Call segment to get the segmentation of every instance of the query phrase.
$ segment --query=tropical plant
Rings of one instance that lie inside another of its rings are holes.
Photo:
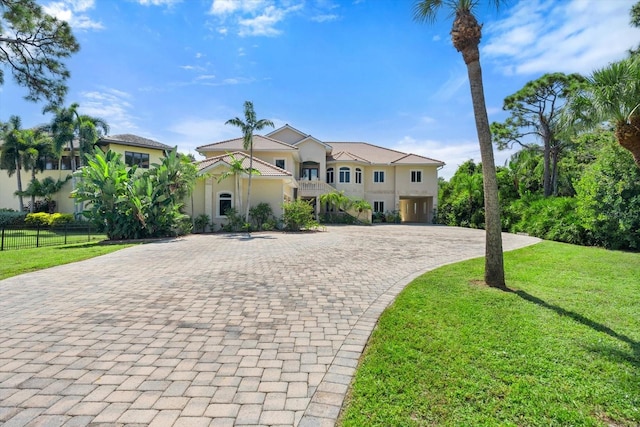
[[[319,198],[320,203],[328,205],[334,209],[344,211],[348,209],[351,205],[352,201],[344,193],[344,191],[332,191],[320,195]]]
[[[249,170],[253,172],[253,135],[254,131],[258,131],[263,129],[268,126],[271,127],[275,127],[272,121],[265,119],[257,120],[252,101],[245,101],[244,106],[244,113],[245,119],[244,121],[238,117],[227,120],[225,124],[229,124],[241,128],[243,135],[243,147],[245,150],[249,150]],[[245,223],[249,222],[251,190],[252,174],[250,173],[248,178],[247,201],[245,219]]]
[[[561,122],[559,119],[565,100],[573,91],[577,91],[585,79],[580,74],[548,73],[537,79],[529,82],[521,89],[515,93],[505,98],[503,109],[511,113],[504,123],[492,122],[491,127],[493,138],[499,149],[511,148],[515,143],[525,148],[531,148],[538,145],[534,142],[526,140],[531,137],[542,142],[544,163],[543,184],[545,198],[557,192],[558,168],[558,159],[570,139],[562,136]]]
[[[453,44],[457,51],[461,53],[467,68],[473,107],[483,167],[486,242],[485,251],[485,268],[484,277],[486,284],[493,287],[504,288],[505,284],[500,213],[497,178],[493,150],[491,134],[485,102],[480,59],[479,45],[482,33],[482,26],[477,20],[473,12],[479,0],[421,0],[415,4],[414,15],[416,20],[434,22],[441,7],[446,6],[451,9],[454,18],[451,34]],[[490,0],[497,8],[504,0]]]
[[[51,137],[41,128],[36,128],[22,131],[23,145],[23,169],[31,171],[31,183],[37,182],[36,172],[44,170],[44,166],[43,157],[51,155]],[[29,207],[29,211],[33,214],[35,206],[35,200],[36,194],[30,193],[22,192],[21,196],[30,196],[31,200]],[[30,185],[27,190],[29,190]]]
[[[79,50],[79,46],[73,35],[69,24],[45,13],[40,5],[33,0],[0,0],[0,65],[9,67],[17,84],[26,87],[29,92],[25,99],[32,101],[46,100],[51,104],[60,105],[68,89],[65,83],[70,74],[61,59],[68,57]],[[2,70],[0,68],[0,84],[4,82]]]
[[[10,117],[9,121],[0,125],[2,145],[0,147],[0,168],[5,169],[10,177],[15,173],[17,182],[17,193],[19,200],[19,210],[24,211],[24,203],[22,194],[23,193],[21,171],[23,167],[24,157],[24,147],[25,149],[23,134],[21,128],[21,118],[15,115]]]
[[[287,202],[283,204],[283,221],[285,229],[291,231],[299,231],[305,229],[310,229],[317,228],[318,224],[314,219],[314,208],[309,202],[302,200],[296,200],[291,202]]]
[[[258,170],[244,167],[244,158],[238,158],[233,154],[229,154],[229,169],[221,174],[218,178],[218,183],[219,183],[230,177],[234,178],[236,190],[235,191],[235,205],[236,209],[241,209],[242,204],[240,178],[243,174],[252,175],[259,175],[260,173]]]
[[[273,217],[273,211],[270,205],[266,202],[262,202],[255,206],[250,209],[250,216],[254,225],[255,225],[256,229],[264,229],[264,225],[268,223]]]
[[[359,220],[360,215],[366,210],[371,210],[372,208],[371,204],[367,201],[363,199],[352,199],[350,203],[351,203],[351,208],[355,210],[357,213],[357,219]]]
[[[197,232],[203,233],[206,231],[206,227],[210,225],[210,219],[209,215],[205,214],[200,214],[193,220],[194,230]]]
[[[636,164],[640,167],[640,57],[635,56],[611,64],[592,73],[587,79],[585,88],[570,98],[565,118],[569,125],[582,129],[595,129],[604,122],[610,122],[614,127],[615,136],[619,144],[633,155]]]

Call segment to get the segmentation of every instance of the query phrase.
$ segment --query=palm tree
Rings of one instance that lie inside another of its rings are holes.
[[[44,110],[47,112],[53,112],[54,116],[47,128],[53,136],[54,146],[55,150],[59,153],[66,147],[69,149],[71,158],[71,169],[73,173],[77,170],[77,166],[75,162],[75,151],[74,140],[78,141],[80,165],[85,164],[84,155],[93,153],[94,146],[101,137],[109,132],[109,127],[105,120],[100,118],[87,115],[82,115],[78,113],[79,104],[73,103],[69,108],[61,108],[53,107]]]
[[[594,71],[591,76],[587,78],[586,88],[570,99],[567,111],[566,120],[574,127],[578,129],[593,129],[599,126],[602,122],[609,121],[614,125],[614,131],[616,139],[621,146],[631,152],[638,167],[640,167],[640,57],[635,56],[611,64],[601,69]]]
[[[0,128],[2,143],[0,147],[0,168],[7,170],[7,174],[11,176],[16,172],[17,186],[17,190],[19,201],[19,209],[22,213],[24,206],[22,192],[22,185],[21,172],[23,160],[24,148],[21,126],[21,118],[15,115],[10,117],[9,122],[1,124]]]
[[[31,183],[37,181],[36,176],[36,172],[44,170],[43,156],[51,154],[52,142],[50,135],[41,128],[37,128],[22,131],[23,141],[23,169],[31,171]],[[34,213],[36,193],[31,192],[27,195],[31,196],[30,212]],[[29,187],[24,195],[29,192]]]
[[[261,173],[257,170],[253,169],[244,167],[243,160],[234,156],[234,154],[229,154],[230,160],[230,168],[219,176],[218,180],[218,184],[219,183],[228,178],[233,176],[235,181],[236,191],[235,190],[236,198],[235,196],[236,201],[235,205],[237,209],[241,209],[241,199],[240,180],[240,176],[244,174],[248,174],[250,178],[252,174],[253,175],[258,175]]]
[[[265,119],[257,120],[253,105],[251,101],[245,101],[244,108],[245,121],[243,121],[238,117],[228,120],[224,124],[229,124],[240,128],[243,133],[243,146],[245,150],[249,150],[249,158],[250,162],[248,170],[253,171],[253,132],[257,130],[261,130],[268,126],[271,127],[275,127],[272,121]],[[249,173],[245,222],[249,223],[249,216],[252,178],[253,173]]]
[[[497,178],[491,136],[484,95],[479,47],[482,25],[478,23],[473,11],[479,0],[422,0],[415,4],[414,14],[415,20],[434,22],[440,9],[444,5],[450,8],[455,16],[451,32],[451,36],[454,47],[461,53],[467,68],[473,106],[483,168],[483,176],[485,207],[485,223],[486,235],[485,258],[485,272],[484,276],[486,284],[493,287],[505,288],[504,270],[500,213]],[[504,0],[488,0],[498,7]]]
[[[75,152],[74,139],[78,141],[80,165],[84,164],[86,154],[93,153],[94,146],[103,134],[107,134],[109,130],[108,124],[102,119],[86,115],[82,115],[78,113],[79,104],[73,103],[70,107],[66,108],[60,107],[49,107],[45,108],[45,112],[53,112],[54,116],[47,128],[52,133],[54,149],[59,155],[65,146],[69,148],[71,169],[72,173],[72,187],[75,191],[76,185],[76,179],[75,172],[77,169]],[[77,218],[81,209],[79,203],[74,203],[74,215]]]

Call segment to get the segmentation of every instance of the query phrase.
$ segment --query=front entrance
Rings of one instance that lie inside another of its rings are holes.
[[[402,222],[425,223],[431,223],[433,219],[433,197],[400,197],[400,211]]]

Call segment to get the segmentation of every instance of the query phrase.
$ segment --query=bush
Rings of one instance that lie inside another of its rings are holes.
[[[244,228],[247,232],[243,216],[238,213],[237,209],[233,208],[228,208],[224,213],[227,218],[227,224],[223,225],[222,229],[227,232],[235,232],[240,231]]]
[[[202,214],[198,216],[193,220],[194,231],[197,232],[203,233],[206,231],[206,227],[209,225],[210,221],[210,217],[206,214]]]
[[[54,226],[58,226],[70,223],[74,221],[74,217],[73,214],[67,213],[53,213],[55,214],[50,214],[49,221],[49,225]]]
[[[15,225],[19,225],[24,223],[26,215],[26,212],[19,212],[11,210],[4,209],[0,209],[0,227],[4,226]]]
[[[525,232],[530,235],[548,240],[552,240],[574,244],[586,244],[586,232],[576,211],[577,205],[577,199],[570,197],[548,197],[531,201],[529,206],[521,205],[521,219],[512,227],[511,231],[516,232]]]
[[[37,213],[27,214],[24,222],[28,225],[33,226],[39,226],[43,227],[50,226],[58,226],[70,223],[74,220],[73,214],[64,213],[58,213],[52,214],[41,212]]]
[[[257,230],[264,229],[264,225],[273,217],[273,211],[271,207],[268,203],[262,202],[255,206],[250,208],[249,213],[251,219]]]
[[[177,219],[173,228],[172,229],[173,233],[177,236],[185,235],[191,233],[193,229],[193,224],[190,217],[188,215],[184,215]]]
[[[320,225],[315,221],[313,216],[314,210],[313,206],[308,202],[301,200],[297,200],[292,202],[283,203],[283,221],[285,229],[291,231],[299,231],[305,229],[312,229],[316,228]]]

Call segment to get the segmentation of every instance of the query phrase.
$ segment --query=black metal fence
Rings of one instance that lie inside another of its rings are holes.
[[[101,233],[97,233],[94,227],[90,223],[82,224],[74,223],[51,227],[39,226],[0,226],[0,251],[9,250],[35,248],[47,246],[56,246],[104,240],[107,237]]]

